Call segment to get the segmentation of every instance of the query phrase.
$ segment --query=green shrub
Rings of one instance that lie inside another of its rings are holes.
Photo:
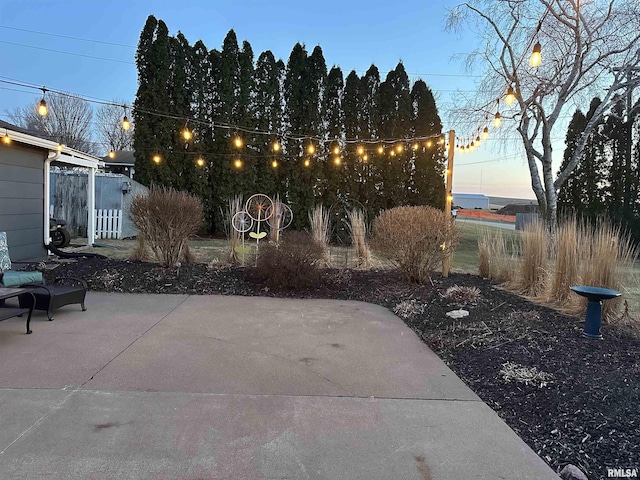
[[[323,258],[323,248],[308,233],[299,231],[291,231],[283,234],[278,245],[270,244],[261,245],[254,273],[256,281],[263,282],[269,289],[277,291],[292,291],[308,289],[316,285],[320,279],[320,271],[318,267]]]
[[[150,248],[158,262],[165,267],[174,267],[182,260],[189,256],[187,243],[190,236],[196,233],[201,226],[203,209],[201,201],[195,196],[187,193],[164,187],[152,187],[148,193],[135,196],[132,202],[130,213],[130,217],[137,229],[143,243]]]
[[[372,248],[386,258],[411,281],[419,283],[431,282],[431,275],[439,267],[446,256],[451,254],[459,238],[453,220],[442,211],[428,206],[410,206],[394,208],[381,212],[373,222]]]

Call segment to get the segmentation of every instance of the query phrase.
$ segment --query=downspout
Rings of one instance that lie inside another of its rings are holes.
[[[49,213],[50,207],[50,163],[57,160],[60,158],[60,151],[50,151],[47,158],[44,163],[44,221],[43,225],[44,229],[44,245],[47,246],[51,242],[50,233]],[[49,251],[48,255],[52,255]]]

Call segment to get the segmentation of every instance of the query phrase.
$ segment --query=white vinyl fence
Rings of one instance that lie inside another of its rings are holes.
[[[95,234],[97,239],[118,239],[122,237],[122,210],[113,210],[111,209],[107,210],[100,209],[96,211],[96,229]]]

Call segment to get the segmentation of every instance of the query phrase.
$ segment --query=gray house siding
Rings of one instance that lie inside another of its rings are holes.
[[[10,254],[12,261],[20,261],[36,259],[45,257],[47,253],[43,243],[44,167],[47,152],[40,149],[27,147],[20,145],[13,144],[8,147],[0,144],[0,231],[6,231]]]

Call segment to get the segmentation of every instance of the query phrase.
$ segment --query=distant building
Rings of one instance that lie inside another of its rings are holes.
[[[107,173],[111,173],[122,174],[130,178],[134,177],[135,170],[134,166],[135,166],[134,151],[127,151],[121,150],[114,152],[113,157],[107,156],[102,157],[105,166],[103,170]]]
[[[456,208],[467,209],[471,210],[476,209],[489,210],[489,197],[483,194],[455,193],[454,191],[453,196],[452,208]]]

